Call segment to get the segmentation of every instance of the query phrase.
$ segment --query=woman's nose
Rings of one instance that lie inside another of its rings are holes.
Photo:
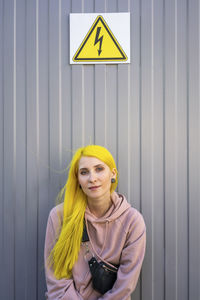
[[[96,177],[94,173],[92,172],[90,172],[89,177],[89,181],[91,182],[95,182],[96,181]]]

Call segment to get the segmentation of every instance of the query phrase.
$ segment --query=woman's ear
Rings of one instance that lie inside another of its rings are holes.
[[[117,173],[117,172],[115,168],[113,168],[112,173],[112,178],[116,179]]]

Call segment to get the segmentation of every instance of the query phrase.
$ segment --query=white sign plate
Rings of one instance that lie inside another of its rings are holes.
[[[109,64],[130,63],[130,13],[104,13],[100,14],[94,13],[89,14],[70,14],[70,64]]]

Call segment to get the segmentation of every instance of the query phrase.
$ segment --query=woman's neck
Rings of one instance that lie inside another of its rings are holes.
[[[106,213],[110,208],[112,204],[112,201],[110,197],[108,198],[110,199],[100,200],[88,199],[88,205],[90,212],[94,215],[99,218],[105,215]]]

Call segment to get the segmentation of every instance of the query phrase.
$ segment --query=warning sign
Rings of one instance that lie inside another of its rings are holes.
[[[73,61],[120,61],[127,60],[127,57],[125,53],[110,29],[101,15],[96,18],[96,19],[79,48],[73,58]]]
[[[105,14],[70,14],[70,63],[73,64],[115,63],[130,63],[130,13],[107,13]]]

